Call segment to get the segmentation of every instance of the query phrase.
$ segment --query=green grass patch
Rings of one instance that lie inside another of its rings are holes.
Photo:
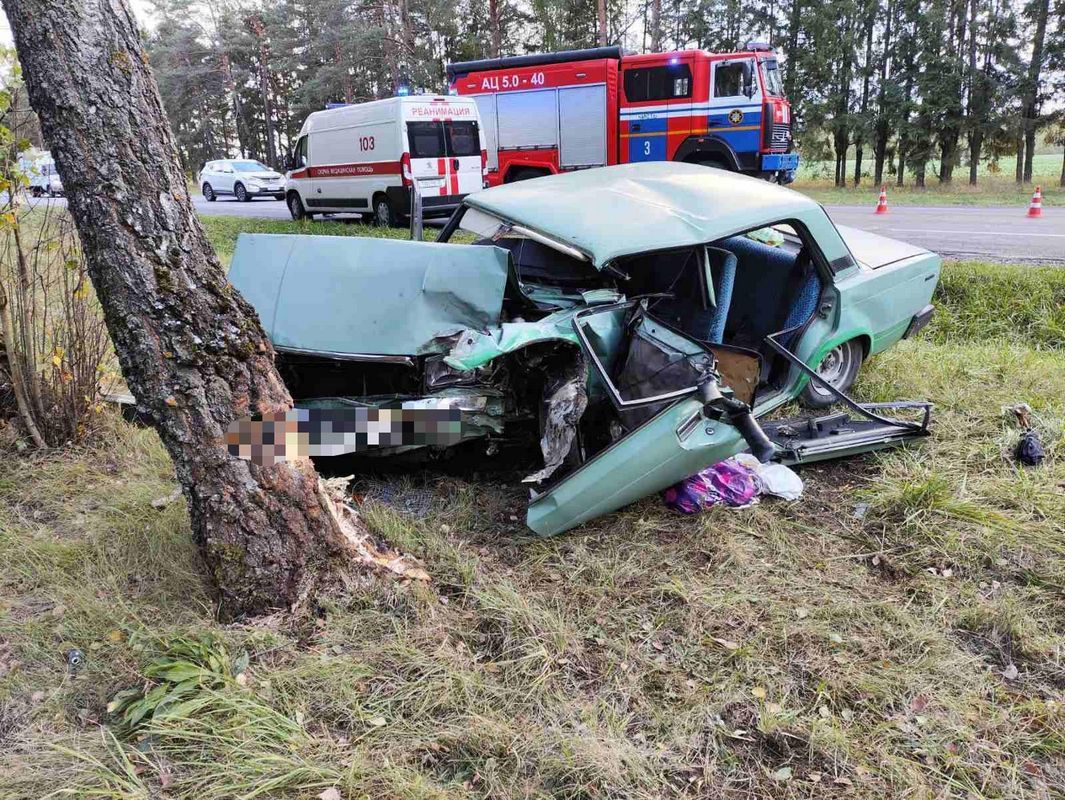
[[[935,296],[936,313],[926,335],[943,344],[960,341],[979,342],[995,339],[1039,349],[1065,349],[1065,268],[998,264],[974,261],[946,262]]]

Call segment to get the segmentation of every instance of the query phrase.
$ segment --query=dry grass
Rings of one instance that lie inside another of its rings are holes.
[[[935,333],[901,345],[867,365],[857,393],[866,398],[929,397],[937,403],[935,436],[919,447],[807,470],[805,500],[688,517],[673,515],[655,497],[554,540],[533,539],[512,518],[524,501],[511,483],[411,474],[411,485],[430,485],[436,498],[432,514],[418,519],[378,504],[364,510],[370,526],[425,560],[434,578],[429,587],[386,583],[328,604],[317,619],[218,626],[198,573],[182,504],[152,508],[172,487],[169,465],[153,434],[119,424],[100,447],[46,459],[0,460],[0,690],[0,797],[208,798],[313,797],[333,786],[346,798],[1052,798],[1065,787],[1065,471],[1060,442],[1065,420],[1065,352],[1059,347],[1033,348],[1020,338],[988,340],[963,325],[949,344]],[[215,636],[233,659],[247,652],[251,666],[192,693],[192,702],[123,738],[104,708],[118,690],[144,686],[154,664],[203,635]],[[1021,470],[1007,457],[1018,432],[1001,406],[1026,400],[1038,414],[1052,457],[1039,469]],[[86,653],[85,666],[71,674],[63,653],[74,645]]]

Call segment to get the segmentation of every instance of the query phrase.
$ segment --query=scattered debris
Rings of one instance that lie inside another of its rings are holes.
[[[1032,428],[1023,432],[1016,448],[1016,455],[1017,459],[1022,465],[1029,466],[1037,466],[1045,459],[1045,451],[1037,431]]]
[[[860,520],[864,519],[870,508],[870,503],[857,503],[853,509],[852,516],[856,519]]]
[[[801,478],[787,466],[777,463],[760,463],[756,457],[746,453],[741,453],[734,457],[717,463],[674,485],[663,492],[663,500],[668,507],[685,514],[695,514],[719,504],[734,508],[744,508],[756,503],[759,495],[770,495],[789,500],[796,500],[802,495],[803,485]]]
[[[405,579],[426,581],[430,581],[430,575],[419,566],[413,557],[378,547],[372,539],[359,517],[358,512],[348,501],[347,488],[352,476],[334,478],[320,480],[323,493],[333,501],[329,506],[335,521],[352,553],[368,566],[387,570]]]
[[[759,489],[756,471],[741,464],[735,459],[727,459],[708,467],[665,490],[663,497],[665,504],[672,509],[684,514],[695,514],[706,510],[715,505],[722,504],[735,508],[747,507],[756,502]]]
[[[84,654],[78,648],[72,648],[66,652],[66,658],[68,671],[73,673],[79,670],[84,665]]]
[[[1028,404],[1023,402],[1003,408],[1004,413],[1012,413],[1022,431],[1020,438],[1014,450],[1014,458],[1024,466],[1037,466],[1045,459],[1045,449],[1036,427],[1033,411]]]

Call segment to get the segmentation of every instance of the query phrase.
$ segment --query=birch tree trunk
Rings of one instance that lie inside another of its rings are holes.
[[[222,616],[230,618],[293,605],[344,561],[346,540],[308,459],[262,469],[228,454],[223,435],[232,419],[250,413],[289,409],[292,401],[273,364],[273,350],[251,306],[231,287],[193,211],[161,100],[127,0],[2,0],[13,31],[31,101],[60,172],[88,266],[126,380],[172,457],[190,512],[193,534],[207,571],[217,590]]]

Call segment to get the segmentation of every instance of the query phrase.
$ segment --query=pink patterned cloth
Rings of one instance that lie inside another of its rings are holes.
[[[756,472],[732,459],[728,459],[711,466],[663,491],[663,500],[669,508],[684,514],[696,514],[720,503],[730,507],[743,507],[751,504],[759,493],[759,485]]]

